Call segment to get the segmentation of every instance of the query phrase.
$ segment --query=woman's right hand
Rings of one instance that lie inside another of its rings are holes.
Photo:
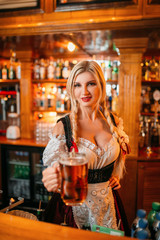
[[[49,167],[47,168],[42,172],[43,176],[42,181],[44,185],[48,192],[57,192],[60,186],[60,167],[58,162],[55,162],[52,167]]]

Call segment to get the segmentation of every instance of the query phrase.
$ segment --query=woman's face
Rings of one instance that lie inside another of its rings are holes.
[[[74,84],[74,94],[75,98],[82,107],[94,107],[96,106],[99,99],[100,93],[100,89],[96,80],[94,76],[89,72],[85,72],[80,74],[76,77]]]

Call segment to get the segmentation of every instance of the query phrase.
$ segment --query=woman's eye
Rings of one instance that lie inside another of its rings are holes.
[[[81,84],[78,83],[74,84],[74,87],[79,87],[80,85]]]
[[[94,86],[97,84],[95,82],[92,82],[87,85]]]

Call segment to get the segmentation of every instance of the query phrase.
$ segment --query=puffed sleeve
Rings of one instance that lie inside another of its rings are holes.
[[[59,161],[62,154],[67,153],[67,149],[65,137],[64,135],[50,135],[50,139],[43,153],[43,162],[44,166],[52,166],[55,161]]]

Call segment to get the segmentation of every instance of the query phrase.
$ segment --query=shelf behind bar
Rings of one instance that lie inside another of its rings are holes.
[[[154,116],[156,114],[152,112],[145,113],[147,112],[141,112],[140,114],[143,116]],[[158,113],[158,116],[160,116],[160,113]]]
[[[113,84],[117,85],[118,83],[118,81],[116,80],[108,80],[107,79],[106,84],[110,84],[113,85]]]
[[[0,79],[0,85],[3,85],[8,84],[6,85],[15,84],[19,84],[20,82],[20,80],[16,79],[10,80],[12,79],[8,79],[6,80]]]
[[[58,111],[55,109],[46,109],[42,110],[37,108],[33,108],[32,111],[33,112],[56,112],[58,114],[63,114],[71,112],[69,110],[67,111],[68,110],[62,111]]]
[[[143,86],[147,85],[151,86],[149,85],[155,86],[159,86],[160,88],[160,79],[155,79],[157,80],[153,79],[149,80],[142,79],[142,84]]]
[[[61,84],[66,84],[67,83],[67,79],[56,79],[48,80],[50,79],[45,79],[43,80],[32,80],[32,83],[38,84],[39,83],[53,83],[58,84],[56,83]]]

